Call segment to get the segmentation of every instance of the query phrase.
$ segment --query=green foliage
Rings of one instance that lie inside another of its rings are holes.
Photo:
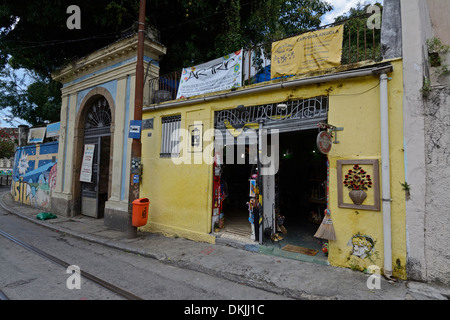
[[[8,129],[0,128],[0,159],[5,158],[10,158],[14,157],[14,143],[17,143],[17,136],[14,135],[9,132],[8,133]]]
[[[431,81],[429,78],[424,77],[423,82],[423,86],[420,91],[424,99],[428,98],[430,95],[432,90]]]
[[[351,18],[351,20],[345,21],[342,60],[342,64],[348,64],[366,60],[381,61],[381,30],[374,29],[372,30],[367,28],[367,20],[369,16],[367,14],[367,9],[369,5],[363,5],[359,2],[355,8],[351,8],[348,13],[345,14],[336,18],[334,22],[342,22]],[[382,9],[382,5],[378,3],[374,4],[378,6]]]
[[[130,26],[137,16],[135,1],[109,1],[105,0],[87,1],[76,1],[81,11],[81,30],[69,30],[65,24],[69,16],[66,11],[70,3],[65,1],[32,0],[26,1],[4,0],[0,6],[0,54],[2,66],[6,65],[8,58],[12,56],[14,61],[13,68],[24,68],[33,71],[41,76],[49,76],[55,69],[60,67],[68,60],[83,56],[95,50],[112,42],[120,36],[120,31]]]
[[[331,6],[323,0],[296,0],[292,1],[276,0],[263,0],[259,1],[245,0],[199,0],[195,1],[181,0],[171,1],[160,0],[150,2],[148,21],[161,31],[162,37],[162,43],[168,47],[168,53],[161,63],[161,70],[162,74],[197,64],[249,47],[277,40],[319,27],[322,15],[332,10]]]
[[[27,0],[23,1],[11,0],[3,0],[0,6],[0,73],[0,108],[11,107],[14,115],[26,120],[32,124],[42,124],[44,120],[58,121],[60,104],[60,86],[52,81],[50,76],[52,72],[78,58],[82,57],[119,39],[122,31],[129,28],[137,21],[139,13],[139,0],[79,0],[72,3],[65,1]],[[322,15],[333,9],[325,0],[260,0],[153,0],[146,2],[146,23],[156,28],[161,32],[161,43],[169,49],[160,64],[162,74],[204,62],[236,51],[252,45],[266,43],[319,27]],[[65,12],[70,4],[79,5],[81,12],[81,29],[69,30],[65,23],[70,15]],[[10,69],[24,68],[33,72],[35,82],[27,88],[22,84],[11,78]]]
[[[450,49],[450,46],[442,44],[441,40],[435,37],[427,40],[427,44],[429,56],[429,60],[431,67],[436,67],[435,72],[438,76],[445,75],[450,75],[450,68],[446,62],[445,56]],[[441,55],[445,55],[443,59]]]
[[[61,97],[61,84],[52,80],[48,77],[39,76],[28,73],[27,75],[32,78],[32,83],[27,83],[25,75],[19,76],[9,65],[0,71],[0,108],[11,107],[11,112],[13,116],[23,119],[33,125],[43,125],[45,121],[54,122],[58,122],[60,117]]]
[[[427,41],[428,52],[433,53],[442,53],[444,54],[448,52],[450,48],[450,46],[442,44],[441,40],[439,38],[433,37],[435,38],[429,39]]]

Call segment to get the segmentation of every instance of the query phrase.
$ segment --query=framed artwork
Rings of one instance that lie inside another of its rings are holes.
[[[337,179],[338,201],[338,207],[343,208],[358,209],[363,210],[380,211],[380,193],[379,170],[379,160],[337,160]]]

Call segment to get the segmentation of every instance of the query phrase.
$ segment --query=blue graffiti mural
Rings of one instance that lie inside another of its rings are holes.
[[[52,142],[50,143],[21,147],[16,150],[14,161],[13,176],[13,181],[11,187],[11,192],[15,201],[41,208],[49,209],[51,190],[56,186],[56,167],[59,142]]]

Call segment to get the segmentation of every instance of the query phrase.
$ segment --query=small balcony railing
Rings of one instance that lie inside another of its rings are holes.
[[[340,25],[344,23],[344,37],[342,49],[341,66],[351,65],[363,61],[381,61],[381,28],[369,28],[367,21],[370,16],[365,14],[359,16],[347,19],[331,24],[322,27],[318,30]],[[244,49],[243,57],[243,87],[272,80],[271,75],[271,54],[272,42]],[[182,70],[180,70],[159,76],[148,80],[146,84],[149,91],[144,103],[148,105],[157,104],[167,101],[175,100],[177,95]]]

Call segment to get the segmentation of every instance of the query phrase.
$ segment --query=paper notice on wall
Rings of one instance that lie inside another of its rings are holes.
[[[177,99],[198,95],[241,87],[242,85],[242,50],[241,50],[218,59],[213,60],[209,62],[189,68],[183,68],[177,95]]]
[[[344,25],[303,34],[298,36],[272,43],[272,60],[271,77],[274,78],[291,75],[302,74],[314,71],[322,70],[338,66],[341,64]]]
[[[84,152],[81,170],[80,179],[81,182],[92,182],[92,169],[94,154],[95,149],[95,145],[91,144],[88,144],[84,146]]]

